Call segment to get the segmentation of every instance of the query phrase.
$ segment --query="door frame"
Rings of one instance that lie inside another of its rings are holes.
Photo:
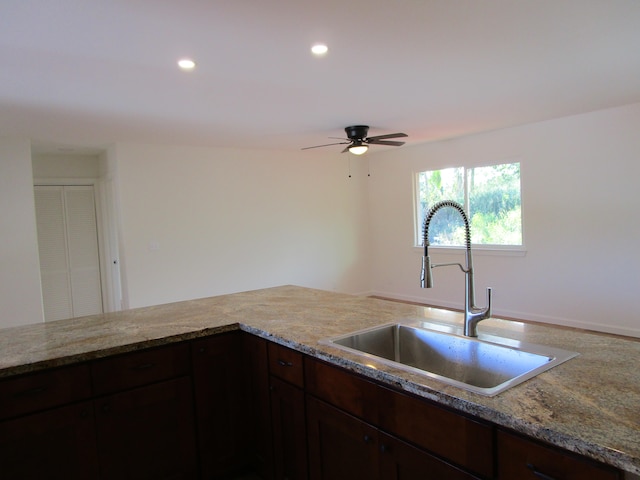
[[[38,186],[92,186],[94,190],[94,198],[96,214],[96,221],[101,284],[101,293],[104,313],[122,310],[122,295],[120,279],[120,266],[117,241],[117,226],[115,219],[113,191],[109,186],[109,179],[72,177],[66,178],[34,178],[33,185]]]

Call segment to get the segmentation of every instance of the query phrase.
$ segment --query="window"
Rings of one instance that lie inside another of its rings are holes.
[[[425,215],[434,204],[443,200],[453,200],[464,206],[469,218],[471,229],[472,244],[503,247],[512,246],[522,246],[522,225],[520,171],[520,163],[510,163],[497,165],[470,168],[460,167],[420,172],[416,175],[417,209],[417,245],[423,245],[423,223]],[[463,246],[465,242],[464,224],[458,213],[452,208],[444,208],[434,216],[429,229],[429,244],[435,246]]]

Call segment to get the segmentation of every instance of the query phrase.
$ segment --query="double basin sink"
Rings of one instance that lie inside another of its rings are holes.
[[[528,344],[500,337],[485,336],[481,339],[462,336],[455,333],[451,327],[427,322],[415,322],[416,324],[395,323],[383,325],[339,336],[321,340],[320,343],[354,353],[403,370],[422,375],[483,395],[494,396],[578,355],[578,353],[540,345]]]

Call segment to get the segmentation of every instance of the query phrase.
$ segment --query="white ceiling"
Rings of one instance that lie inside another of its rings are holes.
[[[0,135],[30,136],[40,148],[83,147],[101,148],[118,141],[298,150],[302,147],[330,142],[327,137],[344,135],[343,127],[354,124],[370,124],[370,135],[403,131],[411,144],[612,107],[640,101],[640,0],[45,0],[0,0]],[[194,58],[199,66],[191,73],[180,71],[175,64],[182,55]],[[324,58],[314,58],[309,51],[314,42],[326,42],[330,50]]]

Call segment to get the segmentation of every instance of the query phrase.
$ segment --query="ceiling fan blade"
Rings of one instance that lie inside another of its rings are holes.
[[[351,146],[348,146],[344,148],[341,153],[344,153],[349,151],[349,147]]]
[[[397,141],[380,140],[376,140],[368,139],[366,142],[370,144],[379,145],[400,146],[401,146],[405,144],[405,142]]]
[[[366,140],[369,142],[384,139],[394,138],[407,137],[408,135],[404,133],[391,133],[393,134],[388,134],[370,137],[369,136]]]
[[[352,143],[350,142],[336,142],[338,143],[334,143],[319,145],[307,147],[302,148],[301,150],[305,150],[310,149],[323,147],[335,145],[345,144]]]

